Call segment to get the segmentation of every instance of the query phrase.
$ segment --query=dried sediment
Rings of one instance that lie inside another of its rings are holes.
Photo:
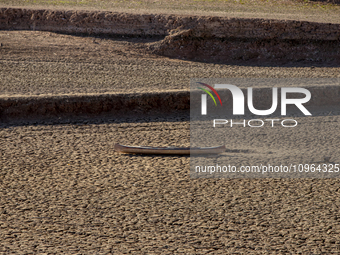
[[[0,119],[3,121],[14,119],[29,118],[34,118],[43,119],[56,117],[94,115],[109,114],[112,116],[119,116],[132,113],[153,114],[161,112],[168,113],[178,111],[188,112],[190,108],[190,95],[189,91],[163,91],[165,92],[120,94],[102,94],[84,95],[80,94],[68,95],[46,96],[32,96],[0,97]],[[306,106],[321,107],[329,106],[334,107],[339,106],[340,86],[312,86],[307,88],[313,96]],[[272,99],[272,95],[271,88],[266,87],[262,88],[255,88],[253,100],[258,102],[257,107],[266,107],[270,106]],[[232,101],[231,95],[222,93],[223,96],[230,105]],[[200,107],[201,102],[192,102],[191,106]],[[242,92],[246,93],[245,88]]]
[[[148,50],[155,54],[170,57],[198,61],[228,63],[236,61],[245,61],[252,60],[260,62],[267,61],[302,61],[340,63],[340,24],[320,23],[303,21],[281,20],[251,19],[204,16],[193,16],[162,14],[141,14],[119,13],[104,11],[83,11],[41,10],[6,8],[0,8],[0,29],[13,30],[39,30],[74,34],[78,33],[94,35],[160,36],[165,36],[162,40],[148,45]]]
[[[280,20],[250,19],[221,17],[201,16],[193,16],[162,14],[142,14],[120,13],[105,11],[91,11],[32,9],[10,8],[0,8],[0,29],[25,30],[37,30],[70,33],[114,34],[129,35],[139,35],[137,36],[149,35],[153,36],[158,35],[165,36],[169,35],[173,32],[191,29],[194,37],[202,37],[225,38],[229,37],[244,38],[249,38],[303,40],[340,40],[340,24],[331,24],[302,21]]]
[[[325,63],[340,64],[340,43],[339,39],[327,39],[332,37],[325,36],[324,39],[311,39],[312,34],[306,32],[304,36],[295,34],[276,36],[263,33],[258,33],[258,37],[251,33],[248,38],[242,33],[238,36],[224,37],[220,37],[203,32],[197,28],[181,30],[167,36],[162,40],[149,44],[148,48],[152,53],[169,57],[198,61],[220,63],[231,63],[249,61],[260,63],[269,62],[280,64],[288,62],[297,62],[304,61],[318,63]]]

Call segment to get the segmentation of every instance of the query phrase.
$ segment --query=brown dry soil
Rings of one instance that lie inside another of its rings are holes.
[[[152,38],[100,37],[76,36],[37,31],[0,31],[0,94],[4,96],[15,95],[64,94],[87,93],[123,93],[175,90],[188,90],[190,78],[204,77],[209,78],[240,77],[277,78],[304,77],[308,78],[319,77],[340,77],[340,66],[332,62],[323,61],[293,60],[264,59],[261,61],[253,62],[252,60],[236,59],[223,63],[190,61],[164,57],[153,54],[147,49],[164,38]]]
[[[76,121],[65,119],[58,122],[24,123],[18,125],[0,124],[0,254],[109,254],[290,254],[336,254],[340,252],[339,181],[335,179],[191,179],[189,175],[189,157],[133,156],[116,154],[112,149],[115,142],[132,145],[189,146],[189,128],[188,115],[179,116],[109,118],[93,120]],[[260,67],[244,60],[236,65],[185,61],[156,56],[145,52],[145,44],[154,42],[156,38],[100,38],[63,35],[46,32],[1,31],[0,90],[1,95],[58,94],[112,92],[135,92],[189,89],[189,77],[339,77],[339,67],[310,62],[289,62],[281,66],[269,62]],[[238,146],[240,137],[230,135],[230,143],[234,147],[225,156],[241,162],[256,157],[278,159],[307,154],[302,158],[321,162],[326,157],[331,156],[331,162],[339,163],[338,138],[339,115],[328,109],[324,114],[310,118],[295,136],[286,135],[280,139],[273,134],[254,134],[243,132],[250,144]]]
[[[219,63],[236,63],[242,61],[247,61],[248,63],[260,65],[264,63],[268,63],[278,65],[283,65],[292,62],[306,62],[312,64],[333,65],[340,66],[340,53],[339,40],[332,40],[328,41],[303,39],[287,40],[259,38],[222,38],[202,37],[202,31],[198,32],[193,29],[186,30],[171,34],[160,41],[150,44],[148,48],[155,54],[165,56],[172,58],[179,58],[196,61]]]
[[[32,30],[74,34],[79,33],[91,35],[114,35],[143,37],[144,40],[135,41],[130,46],[134,52],[139,45],[139,54],[150,53],[177,59],[181,59],[219,64],[236,64],[246,60],[248,64],[262,65],[270,63],[272,65],[284,65],[291,62],[306,62],[310,64],[340,66],[340,49],[339,44],[340,32],[340,24],[334,23],[313,22],[269,19],[251,19],[209,16],[199,16],[155,14],[144,14],[95,11],[72,11],[41,9],[0,8],[0,30]],[[26,42],[21,38],[17,38],[20,46]],[[153,37],[154,42],[145,40],[146,36]],[[100,45],[97,50],[104,50],[105,45]],[[96,50],[92,46],[92,51]]]
[[[3,126],[0,130],[0,230],[0,254],[24,253],[29,254],[129,254],[335,254],[340,251],[339,200],[339,179],[191,179],[189,171],[189,157],[135,156],[114,153],[113,148],[115,142],[134,145],[189,146],[189,124],[186,116],[179,115],[174,117],[114,118],[80,121],[68,121],[58,124]],[[286,129],[280,140],[275,132],[267,129],[265,137],[262,130],[240,133],[247,142],[240,144],[239,135],[229,134],[228,150],[223,156],[232,163],[266,159],[275,164],[288,157],[295,159],[301,155],[300,160],[312,163],[322,162],[325,155],[330,156],[332,162],[339,159],[337,130],[339,125],[339,115],[331,116],[317,116],[304,120],[298,131],[292,137]]]
[[[340,6],[335,4],[340,4],[340,0],[305,1],[297,0],[224,0],[190,0],[180,1],[158,0],[131,0],[127,1],[115,0],[90,0],[84,1],[70,0],[66,1],[60,0],[0,0],[0,7],[12,7],[21,8],[40,9],[76,11],[82,10],[95,11],[108,11],[124,13],[151,14],[150,13],[156,14],[195,15],[203,16],[204,15],[224,17],[247,18],[258,18],[288,20],[303,20],[315,22],[332,23],[340,23],[340,18],[339,14]]]

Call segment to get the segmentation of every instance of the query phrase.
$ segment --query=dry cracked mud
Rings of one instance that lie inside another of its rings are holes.
[[[30,254],[109,254],[233,254],[237,253],[252,254],[325,254],[338,253],[340,248],[339,205],[339,188],[338,179],[191,179],[189,169],[189,157],[176,157],[127,155],[115,153],[112,148],[116,142],[133,145],[189,146],[189,124],[187,116],[182,116],[120,119],[112,118],[60,123],[41,123],[34,125],[3,126],[0,130],[1,175],[0,190],[0,253],[5,254],[21,253]],[[244,144],[240,144],[238,137],[231,134],[228,141],[230,149],[223,155],[231,161],[243,162],[256,158],[267,157],[278,163],[284,157],[295,157],[296,152],[311,160],[322,160],[325,153],[332,151],[332,160],[339,160],[337,128],[339,124],[339,116],[329,116],[310,117],[295,135],[278,140],[273,130],[264,136],[249,133]],[[299,134],[308,132],[308,138]],[[275,152],[271,157],[268,150]]]
[[[266,61],[255,64],[250,61],[238,60],[235,64],[211,63],[199,62],[170,58],[154,55],[146,49],[149,45],[158,41],[163,38],[134,38],[118,37],[112,38],[64,35],[49,32],[33,31],[0,31],[0,90],[2,96],[15,95],[64,94],[87,93],[122,93],[174,90],[188,90],[190,78],[204,77],[209,78],[240,77],[277,78],[304,77],[308,78],[319,77],[340,77],[340,68],[334,64],[315,61],[309,62],[289,61],[285,63]]]
[[[290,254],[335,254],[340,252],[339,203],[339,179],[190,179],[189,157],[134,156],[117,154],[112,149],[115,142],[132,145],[189,146],[189,128],[188,115],[178,116],[108,118],[77,121],[67,119],[42,123],[1,123],[0,136],[0,254],[7,254],[126,254]],[[339,77],[339,67],[293,62],[282,65],[266,64],[260,66],[242,62],[236,65],[195,62],[156,56],[143,52],[145,44],[155,42],[155,38],[102,38],[76,36],[34,31],[0,31],[0,92],[2,96],[18,95],[132,92],[175,90],[188,90],[190,77]],[[275,134],[264,135],[244,132],[249,144],[240,146],[236,140],[241,137],[230,135],[230,151],[224,156],[241,161],[264,157],[279,160],[288,156],[294,158],[298,153],[304,160],[311,159],[320,161],[329,156],[334,163],[339,163],[338,137],[339,115],[329,108],[321,115],[310,118],[300,131],[301,137],[287,135],[277,143]],[[254,144],[257,149],[256,153],[250,149]],[[268,151],[274,152],[276,156],[272,158]]]

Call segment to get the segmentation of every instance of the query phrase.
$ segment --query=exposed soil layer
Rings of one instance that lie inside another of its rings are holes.
[[[197,61],[219,63],[236,63],[240,61],[246,61],[253,64],[270,63],[283,64],[289,62],[299,62],[301,61],[313,63],[323,63],[340,64],[340,40],[320,40],[298,39],[285,39],[273,38],[275,39],[251,38],[247,39],[234,37],[225,38],[207,37],[196,37],[194,31],[189,29],[189,30],[179,32],[168,36],[163,40],[150,44],[149,48],[153,53],[173,58],[177,58]]]
[[[309,1],[318,2],[324,2],[334,4],[340,4],[340,0],[311,0]]]
[[[0,97],[0,120],[8,122],[12,120],[25,118],[30,119],[34,118],[42,120],[52,118],[84,116],[96,116],[106,114],[113,116],[120,116],[128,114],[158,114],[161,112],[163,114],[171,113],[183,110],[189,115],[190,104],[190,95],[189,91],[167,91],[158,93],[110,94],[88,95],[74,94],[76,95],[14,97]],[[312,95],[312,99],[304,105],[315,107],[339,107],[340,86],[321,86],[307,87]],[[253,100],[257,102],[256,106],[265,109],[269,108],[272,101],[272,88],[254,88]],[[230,93],[224,93],[220,92],[221,97],[225,99],[231,107],[232,98]],[[200,108],[201,103],[200,99],[198,102],[191,102],[192,107],[196,103],[196,108]],[[246,94],[246,89],[243,89],[243,93]],[[197,95],[196,98],[201,98]]]
[[[172,92],[134,94],[116,94],[82,95],[51,96],[11,97],[0,98],[0,120],[5,121],[17,118],[33,118],[42,119],[52,117],[91,115],[94,116],[107,113],[116,116],[124,114],[128,114],[137,113],[142,114],[151,111],[161,112],[165,113],[169,111],[184,110],[189,110],[190,106],[190,94],[186,91],[174,91]]]
[[[310,78],[331,77],[335,79],[332,86],[326,89],[322,86],[331,84],[315,84],[316,88],[310,88],[313,96],[311,105],[338,105],[339,90],[336,79],[340,76],[339,67],[327,67],[327,62],[319,62],[305,61],[297,62],[292,60],[280,67],[279,63],[275,63],[275,67],[271,66],[274,61],[263,61],[262,66],[251,65],[252,61],[242,59],[238,60],[239,65],[219,64],[170,59],[152,54],[146,48],[155,44],[155,38],[100,37],[78,36],[66,35],[40,31],[0,31],[0,78],[0,107],[1,121],[12,118],[33,117],[58,117],[65,115],[99,114],[104,113],[118,115],[131,111],[143,113],[156,109],[162,111],[173,111],[189,109],[189,87],[190,79],[199,77],[212,78],[234,77],[253,78]],[[271,93],[262,92],[254,95],[269,95],[265,98],[261,97],[258,101],[271,102]]]
[[[231,61],[248,60],[260,62],[265,61],[306,61],[317,62],[340,63],[340,24],[331,24],[301,21],[252,19],[200,16],[192,16],[118,13],[98,11],[67,11],[0,8],[0,29],[13,30],[37,30],[69,33],[146,36],[166,36],[164,40],[153,44],[148,47],[152,53],[174,58],[181,58],[190,60],[211,62],[226,63]]]
[[[243,38],[254,38],[269,39],[338,40],[340,37],[340,24],[333,24],[302,21],[280,20],[249,19],[203,16],[194,16],[155,14],[139,14],[119,13],[99,11],[74,11],[41,10],[13,8],[0,8],[0,29],[27,30],[37,30],[70,33],[106,34],[137,35],[169,35],[171,31],[193,29],[194,33],[196,37],[209,37],[226,38],[230,37]]]
[[[255,78],[284,78],[297,77],[314,78],[339,77],[340,73],[339,66],[324,62],[300,61],[290,61],[280,64],[277,60],[265,61],[255,64],[251,61],[241,60],[236,61],[236,65],[232,65],[228,62],[224,64],[207,63],[168,58],[152,54],[145,49],[153,43],[156,39],[144,38],[129,38],[125,36],[105,37],[75,36],[39,31],[0,31],[0,94],[4,96],[35,95],[47,94],[52,95],[68,94],[129,93],[159,92],[166,90],[188,90],[190,79],[199,77],[212,78],[234,77]]]

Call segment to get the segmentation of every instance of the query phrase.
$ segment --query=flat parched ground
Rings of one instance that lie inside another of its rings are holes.
[[[100,38],[65,35],[48,32],[32,31],[0,31],[0,95],[23,95],[88,93],[143,92],[173,90],[188,90],[190,78],[214,78],[235,77],[282,78],[303,77],[307,78],[328,77],[340,77],[340,68],[336,66],[324,66],[320,63],[302,63],[296,62],[288,63],[283,66],[275,66],[275,62],[265,63],[261,66],[250,65],[246,62],[240,62],[236,65],[193,62],[177,59],[172,59],[149,54],[145,52],[145,45],[150,42],[162,39],[132,38]]]
[[[113,152],[114,143],[163,146],[189,146],[189,127],[188,116],[115,119],[110,119],[68,122],[13,126],[1,123],[0,135],[0,253],[5,254],[108,254],[181,254],[336,254],[340,252],[339,204],[339,184],[337,179],[189,179],[189,157],[165,157],[120,155]],[[220,65],[186,61],[141,54],[140,47],[152,39],[103,38],[81,37],[44,32],[0,31],[0,95],[11,95],[157,91],[189,88],[189,78],[197,77],[339,77],[339,67],[303,66],[299,63],[280,66]],[[239,145],[238,136],[229,135],[233,151],[224,156],[240,162],[256,157],[277,160],[298,155],[304,160],[319,161],[330,156],[332,162],[339,163],[338,136],[339,116],[330,110],[323,115],[311,117],[293,137],[287,134],[278,141],[275,133],[260,134],[243,131],[248,144]]]
[[[28,254],[128,254],[336,254],[340,252],[339,199],[340,192],[338,179],[191,179],[189,171],[189,157],[138,156],[117,154],[112,149],[115,142],[134,145],[189,146],[189,124],[186,116],[172,117],[89,120],[70,124],[16,126],[0,128],[0,253],[5,254],[23,253]],[[285,131],[280,140],[277,131],[266,129],[266,136],[260,135],[261,131],[244,132],[244,143],[240,144],[240,137],[231,133],[226,141],[230,150],[222,155],[229,163],[244,162],[255,159],[270,160],[274,164],[288,157],[314,163],[321,161],[325,155],[331,156],[331,162],[338,163],[340,152],[337,146],[339,139],[337,132],[340,120],[338,115],[318,116],[302,120],[302,125],[292,136]]]

